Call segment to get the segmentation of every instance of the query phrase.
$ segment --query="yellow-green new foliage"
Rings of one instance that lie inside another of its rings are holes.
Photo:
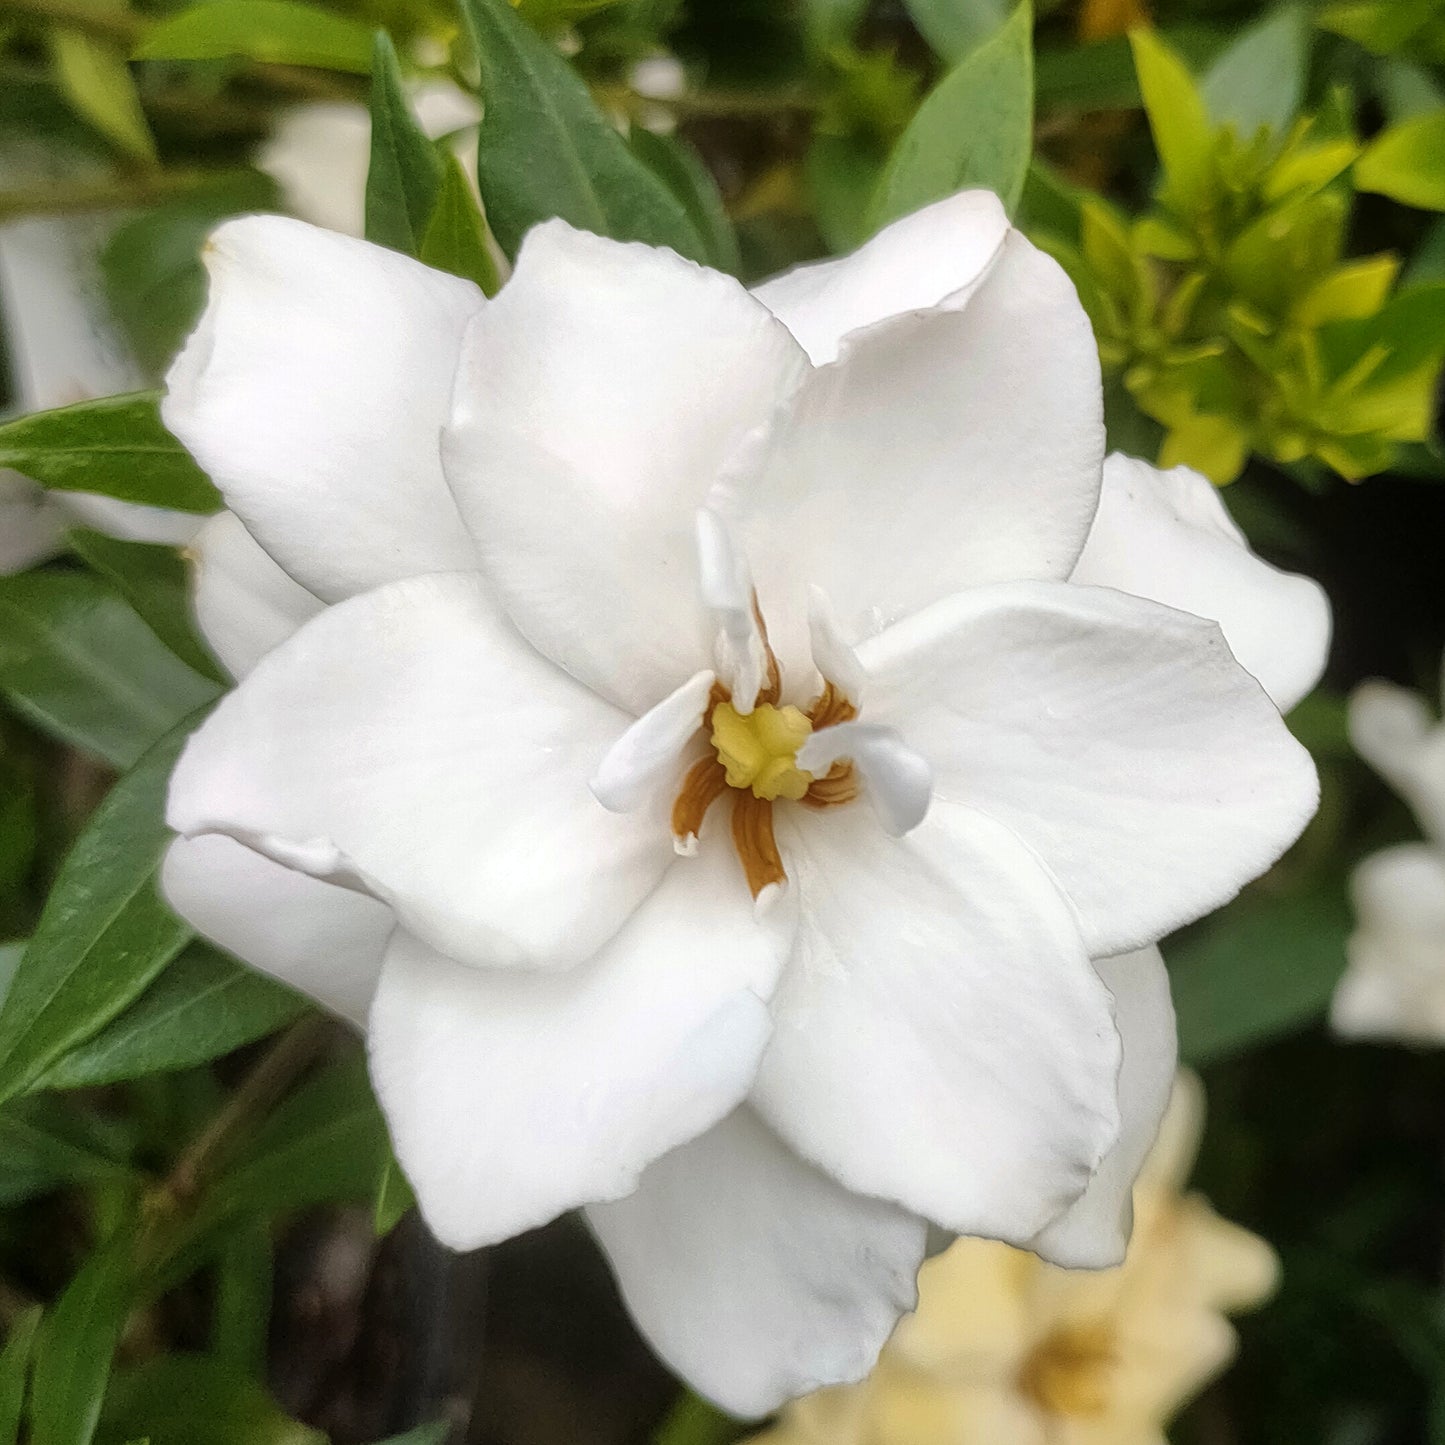
[[[1140,86],[1162,168],[1153,208],[1130,219],[1099,197],[1082,198],[1077,238],[1040,237],[1068,268],[1093,319],[1105,368],[1119,378],[1140,409],[1165,427],[1160,463],[1191,465],[1223,485],[1237,477],[1251,451],[1286,465],[1314,459],[1353,481],[1388,467],[1398,444],[1427,438],[1431,389],[1445,345],[1439,321],[1445,308],[1445,287],[1393,293],[1399,261],[1392,254],[1350,259],[1344,252],[1353,194],[1347,174],[1361,147],[1338,123],[1302,117],[1282,133],[1263,125],[1249,136],[1212,120],[1203,92],[1183,62],[1151,31],[1131,35]]]

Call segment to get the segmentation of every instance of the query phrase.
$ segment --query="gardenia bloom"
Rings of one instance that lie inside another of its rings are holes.
[[[1202,1119],[1202,1089],[1194,1075],[1181,1074],[1161,1133],[1135,1189],[1136,1229],[1123,1267],[1099,1274],[1064,1271],[994,1241],[962,1240],[922,1268],[919,1311],[901,1324],[869,1378],[859,1385],[825,1391],[794,1404],[756,1445],[1166,1445],[1165,1427],[1178,1410],[1229,1363],[1237,1341],[1224,1315],[1256,1307],[1274,1291],[1278,1275],[1277,1257],[1263,1240],[1221,1219],[1200,1196],[1181,1194],[1196,1155]]]
[[[1349,730],[1354,747],[1410,805],[1427,840],[1389,847],[1363,860],[1350,880],[1358,927],[1347,943],[1348,965],[1332,1000],[1331,1020],[1336,1032],[1350,1036],[1445,1043],[1445,730],[1424,698],[1411,691],[1379,680],[1358,687],[1349,704]]]
[[[1235,644],[1287,704],[1313,679],[1329,625],[1317,588],[1260,564],[1190,479],[1103,457],[1099,374],[1090,326],[1062,272],[1011,228],[993,196],[967,192],[895,224],[851,257],[793,271],[752,293],[667,251],[603,240],[552,221],[533,230],[497,299],[391,252],[274,217],[228,223],[212,239],[209,308],[170,375],[165,415],[231,506],[200,538],[199,619],[240,684],[193,737],[171,782],[167,896],[205,934],[366,1026],[373,1081],[426,1220],[447,1245],[479,1247],[584,1205],[635,1316],[668,1362],[727,1409],[757,1414],[816,1384],[861,1377],[913,1295],[930,1227],[1024,1243],[1067,1265],[1117,1262],[1129,1233],[1130,1185],[1156,1128],[1175,1067],[1172,1017],[1155,938],[1225,901],[1294,839],[1316,802],[1314,769],[1212,622],[1099,584],[1177,589],[1229,616]]]

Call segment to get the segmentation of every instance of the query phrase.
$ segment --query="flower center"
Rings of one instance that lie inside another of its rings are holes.
[[[1095,1418],[1107,1413],[1112,1398],[1112,1373],[1117,1358],[1112,1330],[1105,1323],[1058,1328],[1038,1344],[1023,1365],[1018,1378],[1021,1392],[1050,1414],[1064,1417]]]
[[[812,775],[796,766],[796,752],[813,730],[812,720],[795,705],[780,707],[764,702],[745,717],[737,712],[730,701],[719,701],[711,714],[711,742],[724,769],[726,785],[738,789],[748,788],[757,799],[773,801],[781,797],[796,801],[803,798],[814,780]]]

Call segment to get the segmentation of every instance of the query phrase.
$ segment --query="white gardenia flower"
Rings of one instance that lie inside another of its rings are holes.
[[[165,416],[230,504],[199,538],[198,616],[240,684],[190,742],[171,783],[167,896],[203,933],[367,1027],[373,1080],[426,1221],[453,1248],[482,1246],[583,1205],[636,1317],[666,1360],[728,1410],[757,1415],[805,1389],[862,1375],[913,1295],[931,1226],[1025,1244],[1069,1266],[1117,1262],[1129,1233],[1129,1191],[1167,1100],[1174,1067],[1173,1017],[1155,939],[1228,899],[1293,840],[1316,803],[1314,768],[1212,621],[1111,588],[1118,584],[1218,614],[1277,701],[1291,702],[1319,673],[1329,622],[1319,590],[1254,559],[1201,480],[1103,456],[1099,379],[1091,329],[1063,272],[1010,227],[995,197],[975,191],[901,220],[850,257],[793,271],[754,292],[663,250],[602,240],[553,221],[532,231],[499,297],[375,247],[273,217],[230,222],[213,237],[210,306],[170,376]]]
[[[1353,1037],[1398,1039],[1415,1042],[1445,1042],[1445,728],[1424,698],[1412,691],[1380,680],[1359,686],[1349,701],[1349,730],[1354,747],[1408,803],[1426,836],[1423,842],[1395,845],[1369,856],[1357,867],[1350,885],[1358,924],[1347,944],[1348,966],[1332,999],[1331,1020],[1337,1033]]]

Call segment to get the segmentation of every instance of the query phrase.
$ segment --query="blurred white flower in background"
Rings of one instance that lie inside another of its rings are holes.
[[[829,1390],[798,1402],[755,1445],[1167,1445],[1164,1427],[1232,1359],[1237,1339],[1225,1316],[1256,1307],[1274,1293],[1278,1263],[1267,1242],[1220,1218],[1203,1198],[1183,1192],[1197,1151],[1203,1116],[1203,1091],[1196,1077],[1181,1073],[1162,1130],[1135,1188],[1136,1229],[1123,1266],[1103,1273],[1068,1272],[991,1240],[961,1240],[922,1268],[918,1312],[901,1323],[870,1376],[860,1385]]]
[[[425,1216],[445,1242],[469,1248],[585,1204],[635,1314],[663,1356],[720,1404],[754,1415],[815,1384],[861,1376],[911,1297],[929,1220],[1018,1241],[1071,1265],[1117,1262],[1129,1233],[1130,1185],[1155,1133],[1174,1072],[1173,1020],[1154,938],[1228,899],[1294,837],[1314,804],[1313,768],[1212,624],[1144,596],[1214,618],[1278,704],[1290,705],[1318,676],[1330,627],[1322,594],[1253,557],[1201,478],[1103,458],[1097,357],[1087,321],[1059,270],[1011,229],[994,197],[969,192],[894,224],[855,255],[788,273],[755,292],[659,250],[604,241],[552,222],[534,232],[497,300],[392,253],[274,218],[229,224],[215,237],[209,310],[171,375],[165,414],[232,506],[199,536],[198,618],[241,685],[193,741],[172,784],[167,896],[207,936],[370,1028],[373,1078]]]
[[[1349,730],[1355,748],[1409,805],[1425,835],[1425,841],[1388,847],[1361,862],[1350,883],[1358,925],[1347,943],[1348,965],[1332,1000],[1331,1021],[1336,1031],[1347,1036],[1398,1039],[1417,1042],[1445,1042],[1445,731],[1430,703],[1413,691],[1382,681],[1368,681],[1349,700]]]

